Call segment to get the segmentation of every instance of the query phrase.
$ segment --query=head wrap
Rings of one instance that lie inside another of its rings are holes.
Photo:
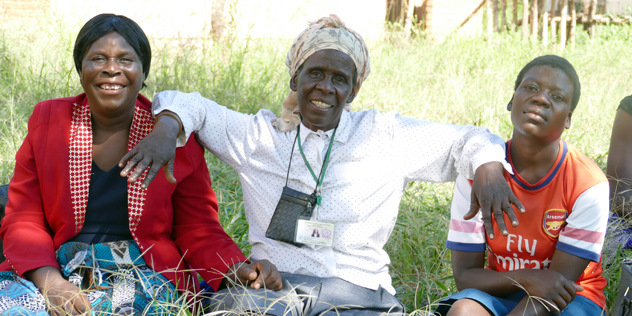
[[[286,64],[289,68],[289,75],[292,78],[308,57],[320,50],[331,49],[345,53],[353,60],[356,67],[357,75],[357,80],[356,85],[359,91],[362,84],[368,76],[370,71],[370,63],[367,46],[362,37],[357,33],[349,28],[347,28],[337,15],[332,14],[328,17],[325,17],[310,23],[307,29],[300,33],[296,39],[287,55]],[[295,91],[290,91],[289,95],[285,99],[282,104],[282,114],[271,123],[281,132],[286,132],[294,129],[300,122],[300,118],[295,113],[299,111],[297,96]],[[347,102],[345,109],[350,111],[350,106]]]

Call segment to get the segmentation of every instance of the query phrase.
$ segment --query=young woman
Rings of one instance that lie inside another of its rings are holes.
[[[512,138],[506,145],[507,161],[512,165],[513,175],[505,171],[505,177],[514,193],[523,203],[527,213],[517,214],[521,226],[508,228],[508,236],[497,234],[495,239],[486,238],[482,228],[482,217],[464,221],[463,216],[468,212],[472,184],[462,177],[457,180],[451,212],[451,219],[447,247],[451,249],[454,278],[460,292],[442,301],[436,312],[441,315],[550,315],[557,309],[564,315],[603,315],[605,300],[603,292],[607,282],[601,274],[600,260],[608,216],[608,182],[600,168],[572,145],[560,139],[564,130],[570,127],[572,114],[580,98],[580,85],[578,77],[572,65],[561,57],[549,55],[536,58],[523,68],[515,83],[515,92],[507,107],[514,127]],[[484,267],[486,249],[488,266]]]

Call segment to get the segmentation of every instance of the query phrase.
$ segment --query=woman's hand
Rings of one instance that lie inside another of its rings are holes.
[[[552,270],[543,270],[523,269],[514,271],[515,281],[523,287],[529,295],[541,298],[555,305],[561,311],[565,309],[575,298],[577,292],[583,291],[583,287],[569,280],[560,273]],[[560,313],[550,306],[547,306],[552,313],[558,314]],[[533,301],[538,305],[538,300]],[[531,304],[526,308],[532,308]]]
[[[47,266],[30,271],[25,273],[25,277],[33,282],[37,286],[44,297],[47,305],[48,311],[51,316],[74,315],[78,315],[83,314],[89,311],[91,306],[86,296],[82,293],[80,288],[63,278],[59,270],[53,267]]]
[[[157,118],[153,131],[142,140],[120,160],[119,167],[125,166],[120,175],[125,178],[129,173],[128,182],[135,182],[146,169],[151,167],[145,178],[142,187],[147,188],[163,166],[166,178],[168,182],[175,184],[177,179],[173,176],[175,152],[180,125],[176,119],[168,115],[162,115]]]
[[[283,285],[281,277],[275,265],[267,260],[260,260],[252,263],[242,262],[234,264],[229,270],[229,274],[225,277],[232,283],[238,283],[246,286],[249,284],[251,288],[258,289],[263,287],[269,289],[277,291],[281,290]]]
[[[512,205],[516,206],[521,213],[525,213],[525,209],[519,200],[516,198],[503,175],[503,165],[499,162],[489,162],[478,167],[475,174],[472,186],[472,193],[470,210],[464,217],[465,221],[471,219],[478,213],[479,209],[482,213],[484,225],[486,231],[490,239],[494,239],[494,232],[491,217],[492,212],[501,233],[506,236],[508,233],[504,219],[503,211],[507,214],[511,223],[515,227],[519,224],[513,209]]]

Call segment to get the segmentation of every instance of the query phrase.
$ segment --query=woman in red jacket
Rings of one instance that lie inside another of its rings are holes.
[[[155,120],[151,113],[151,102],[139,94],[150,69],[151,51],[148,40],[138,24],[123,16],[102,13],[83,25],[75,43],[74,60],[85,93],[75,97],[44,101],[36,105],[28,125],[28,134],[16,156],[15,172],[10,184],[9,201],[0,231],[6,260],[1,266],[0,283],[0,314],[59,315],[78,314],[86,311],[131,314],[172,314],[186,304],[174,301],[181,297],[174,289],[192,291],[197,289],[197,272],[216,290],[228,280],[246,282],[256,288],[265,285],[273,290],[281,287],[280,275],[267,260],[248,264],[238,247],[220,226],[217,211],[218,207],[201,146],[193,138],[178,149],[174,170],[176,179],[168,179],[163,175],[158,175],[157,184],[146,189],[119,176],[118,160],[151,131]]]

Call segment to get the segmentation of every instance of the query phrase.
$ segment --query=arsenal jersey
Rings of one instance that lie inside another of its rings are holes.
[[[485,235],[481,212],[471,220],[466,221],[462,218],[470,209],[471,182],[460,175],[457,180],[452,203],[447,248],[461,251],[480,252],[487,250],[488,268],[497,271],[510,271],[518,269],[547,269],[550,264],[555,248],[560,250],[591,261],[577,281],[585,290],[577,293],[588,298],[605,309],[605,299],[603,291],[606,285],[600,261],[609,212],[609,188],[607,180],[601,169],[596,164],[570,144],[560,140],[560,148],[558,156],[551,170],[538,183],[530,184],[517,174],[512,163],[510,152],[511,140],[506,145],[506,158],[514,170],[513,175],[505,170],[504,175],[513,192],[526,209],[526,213],[521,214],[513,208],[520,223],[518,227],[507,226],[509,236],[503,236],[494,224],[494,240],[488,239]],[[505,223],[511,223],[505,213]]]

